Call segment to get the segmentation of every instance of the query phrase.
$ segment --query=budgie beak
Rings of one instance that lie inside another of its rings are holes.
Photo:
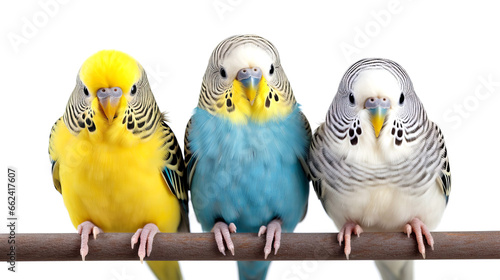
[[[371,116],[371,121],[373,125],[375,132],[375,136],[378,138],[379,135],[384,122],[387,111],[387,109],[382,108],[378,107],[378,108],[369,109]]]
[[[102,108],[110,124],[115,117],[115,114],[119,105],[121,97],[123,93],[121,88],[117,87],[110,88],[101,88],[97,90],[97,97]]]
[[[369,97],[365,102],[365,108],[370,112],[371,120],[375,132],[375,136],[378,138],[383,125],[385,121],[388,110],[390,107],[390,101],[386,98],[379,98]]]
[[[255,100],[257,93],[258,86],[262,78],[262,73],[261,69],[257,67],[251,68],[244,68],[239,70],[237,74],[236,80],[238,80],[243,86],[247,97],[252,106]]]

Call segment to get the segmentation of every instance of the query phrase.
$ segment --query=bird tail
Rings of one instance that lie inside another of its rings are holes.
[[[397,261],[374,261],[377,267],[383,280],[413,280],[413,261],[401,260]]]
[[[241,280],[264,280],[266,277],[267,273],[270,263],[270,261],[238,261],[237,264],[238,264],[239,278]]]
[[[147,265],[148,264],[150,268],[159,280],[182,280],[182,276],[179,265],[177,261],[147,261]]]

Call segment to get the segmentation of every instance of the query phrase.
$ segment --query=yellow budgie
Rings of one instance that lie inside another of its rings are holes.
[[[81,254],[83,261],[88,253],[88,240],[90,233],[96,237],[99,232],[136,232],[131,239],[132,247],[139,241],[138,255],[141,261],[151,253],[154,235],[159,232],[189,231],[188,210],[188,196],[185,181],[185,167],[180,148],[173,132],[167,124],[154,98],[144,70],[140,64],[130,56],[122,52],[111,50],[103,50],[93,55],[84,62],[77,77],[76,86],[72,93],[63,116],[57,120],[51,131],[49,147],[54,185],[61,194],[73,224],[81,236]],[[159,279],[182,279],[178,262],[147,262]]]

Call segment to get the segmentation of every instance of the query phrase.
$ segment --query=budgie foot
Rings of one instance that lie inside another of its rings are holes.
[[[428,245],[430,245],[432,250],[434,250],[434,241],[432,236],[426,225],[419,219],[417,218],[413,218],[405,227],[405,232],[410,238],[411,233],[414,232],[416,237],[419,252],[421,253],[424,259],[425,259],[426,255],[425,254],[425,244],[423,238],[424,235],[427,240]]]
[[[140,259],[141,263],[142,263],[147,254],[148,258],[152,252],[154,236],[159,232],[158,227],[152,223],[148,223],[143,228],[139,228],[131,238],[131,246],[133,250],[134,246],[140,238],[140,242],[138,250],[138,255]]]
[[[230,234],[231,233],[235,233],[236,231],[236,227],[234,223],[229,224],[229,226],[224,222],[220,221],[216,223],[215,224],[211,231],[213,232],[215,236],[215,240],[219,251],[225,256],[225,251],[224,240],[227,245],[228,250],[230,251],[233,256],[234,256],[234,245],[231,239]]]
[[[355,234],[359,237],[363,230],[358,224],[350,221],[346,222],[338,234],[337,237],[340,247],[345,239],[345,245],[344,252],[346,256],[347,260],[348,259],[351,252],[351,234]]]
[[[88,253],[89,249],[88,246],[89,236],[92,232],[94,239],[96,239],[97,235],[102,232],[102,230],[91,222],[90,221],[86,221],[77,226],[77,230],[79,235],[81,235],[81,244],[80,253],[82,257],[82,261],[85,261],[85,258]]]
[[[261,226],[259,230],[258,235],[259,237],[263,234],[267,232],[266,237],[266,244],[264,248],[265,258],[266,260],[271,251],[272,251],[273,239],[274,241],[274,247],[275,251],[274,254],[276,255],[278,250],[280,246],[281,238],[281,227],[282,221],[278,219],[274,219],[269,223],[267,227],[265,226]]]

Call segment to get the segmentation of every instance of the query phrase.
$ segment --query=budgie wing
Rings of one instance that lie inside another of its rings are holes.
[[[322,187],[321,176],[317,173],[322,173],[316,166],[318,158],[318,153],[321,153],[322,149],[324,149],[323,145],[324,145],[323,141],[324,129],[324,122],[315,130],[313,138],[311,142],[308,161],[309,161],[309,171],[308,175],[312,182],[314,191],[316,192],[318,199],[322,199]]]
[[[302,117],[304,128],[306,131],[307,136],[308,140],[307,142],[310,143],[312,136],[311,128],[309,123],[307,119],[303,113],[301,112],[300,111],[300,116]],[[299,160],[304,170],[305,174],[307,174],[309,180],[311,180],[309,169],[307,162],[307,159],[304,157],[299,157]]]
[[[170,190],[177,198],[181,205],[181,220],[178,231],[183,232],[189,232],[188,205],[188,195],[185,177],[185,167],[180,147],[174,134],[170,127],[166,123],[165,121],[162,121],[160,129],[162,130],[164,142],[163,147],[167,147],[163,150],[165,153],[164,157],[166,161],[166,164],[162,170],[162,175]]]
[[[192,118],[191,118],[188,123],[186,128],[184,142],[185,165],[186,166],[187,182],[188,188],[189,190],[191,184],[192,178],[193,177],[196,166],[197,160],[195,156],[190,149],[189,135],[191,128]]]
[[[435,128],[438,129],[439,133],[437,134],[437,138],[436,140],[439,144],[440,151],[442,159],[442,164],[438,181],[442,187],[444,195],[445,195],[446,201],[447,203],[451,190],[451,174],[449,160],[447,150],[442,132],[437,125],[434,124]]]
[[[307,143],[311,143],[312,134],[310,125],[305,115],[301,112],[300,113],[300,114],[302,118],[305,131],[306,129],[306,134],[308,139]],[[306,155],[305,157],[300,157],[299,155],[299,160],[304,171],[307,176],[308,180],[312,180],[311,179],[309,168],[307,162],[307,153],[309,151],[306,151],[305,155]],[[306,204],[305,210],[301,219],[301,221],[304,219],[307,213],[308,208]],[[308,150],[309,147],[307,147],[307,150]]]
[[[59,118],[54,124],[51,130],[51,132],[49,138],[49,155],[52,165],[52,172],[53,182],[54,186],[58,192],[62,194],[62,189],[59,174],[59,163],[55,155],[56,154],[54,144],[54,139],[56,135],[58,127],[65,124],[62,122],[62,118]]]

